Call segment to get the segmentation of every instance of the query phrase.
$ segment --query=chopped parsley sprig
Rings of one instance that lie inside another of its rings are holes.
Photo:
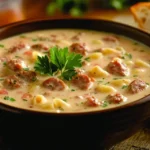
[[[82,60],[81,62],[82,56],[82,55],[70,52],[69,52],[67,47],[63,48],[54,47],[50,49],[50,54],[48,57],[47,55],[43,56],[38,56],[37,61],[35,63],[34,67],[35,71],[39,72],[39,73],[44,75],[45,74],[52,76],[55,74],[59,74],[60,72],[60,77],[66,80],[68,80],[73,79],[71,78],[77,74],[77,73],[75,69],[77,67],[81,67],[82,65]]]

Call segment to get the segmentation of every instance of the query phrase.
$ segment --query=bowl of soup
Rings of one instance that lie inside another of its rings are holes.
[[[40,133],[45,133],[42,129],[46,128],[49,133],[57,138],[58,133],[61,133],[69,143],[76,146],[105,148],[125,139],[137,131],[142,125],[144,121],[150,117],[150,74],[150,35],[133,27],[109,21],[90,19],[78,19],[73,19],[35,20],[29,21],[25,21],[5,26],[0,29],[0,60],[1,64],[0,69],[0,109],[10,115],[7,125],[13,121],[16,125],[21,123],[24,125],[30,121],[29,129],[31,125],[40,128]],[[61,145],[66,145],[63,138]]]

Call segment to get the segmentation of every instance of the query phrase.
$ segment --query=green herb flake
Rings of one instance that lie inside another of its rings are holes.
[[[38,41],[38,39],[34,38],[31,40],[34,42]]]
[[[71,91],[75,91],[75,89],[71,89]]]
[[[23,101],[29,101],[27,99],[23,99]]]
[[[0,78],[0,81],[3,81],[4,79],[5,78]]]
[[[25,35],[21,35],[18,37],[22,38],[26,38],[26,36]]]
[[[109,105],[108,101],[103,101],[102,107],[104,107],[104,108],[108,106]]]
[[[103,85],[107,85],[111,82],[107,82]]]
[[[19,58],[21,57],[16,55],[15,58]]]
[[[83,102],[79,103],[82,105],[85,103]]]
[[[104,82],[100,80],[101,81],[96,81],[99,83],[97,84]]]
[[[149,83],[145,83],[149,86],[150,84]]]
[[[6,66],[8,64],[5,62],[3,62],[3,66]]]
[[[121,89],[124,89],[128,88],[128,85],[123,85]]]
[[[67,99],[61,99],[65,102],[67,102]]]
[[[62,111],[63,111],[65,110],[61,107],[57,108]]]
[[[29,68],[23,68],[23,70],[28,71],[29,71]]]
[[[5,95],[4,100],[8,100],[12,102],[17,101],[13,98],[8,96],[6,96]]]
[[[113,78],[113,80],[117,80],[121,78]]]
[[[132,44],[137,45],[138,45],[138,42],[135,42]]]
[[[138,77],[138,75],[133,75],[133,77]]]
[[[130,59],[132,59],[132,54],[128,53],[126,53],[125,56],[126,56]]]
[[[123,57],[122,55],[121,59],[125,59],[124,55]]]
[[[4,45],[2,44],[0,44],[0,48],[4,48]]]
[[[86,57],[84,60],[89,62],[90,61],[90,57]]]

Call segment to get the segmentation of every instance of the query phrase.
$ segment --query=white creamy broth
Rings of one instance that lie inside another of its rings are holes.
[[[149,47],[128,38],[118,35],[96,31],[65,29],[55,29],[53,30],[45,30],[26,33],[5,39],[0,41],[0,62],[1,60],[0,69],[0,102],[13,106],[21,108],[42,111],[70,112],[99,110],[104,109],[108,109],[112,107],[117,107],[137,100],[149,94],[150,94],[150,90],[149,86],[150,82],[150,77],[149,73],[150,69],[150,54]],[[54,49],[58,49],[58,53],[62,52],[64,56],[60,58]],[[68,53],[66,52],[64,48],[68,49]],[[51,58],[54,51],[54,58]],[[72,55],[72,60],[68,57]],[[37,68],[37,63],[41,64]],[[44,60],[40,62],[40,58]],[[64,65],[62,62],[65,60]],[[48,63],[46,59],[46,58],[48,58]]]

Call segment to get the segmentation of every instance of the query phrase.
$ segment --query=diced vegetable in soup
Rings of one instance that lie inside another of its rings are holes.
[[[75,112],[99,110],[117,107],[137,100],[149,94],[150,94],[150,48],[140,43],[125,37],[118,35],[96,31],[65,29],[56,29],[54,30],[49,30],[37,31],[29,33],[26,33],[5,39],[0,41],[0,102],[11,106],[39,111],[56,112]]]

